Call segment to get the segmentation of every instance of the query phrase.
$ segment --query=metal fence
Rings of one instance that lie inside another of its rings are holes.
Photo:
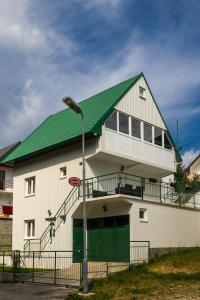
[[[0,190],[12,189],[13,187],[13,180],[6,180],[0,179]]]
[[[74,262],[72,258],[76,255],[75,251],[31,251],[27,252],[23,251],[4,251],[0,253],[0,272],[11,272],[15,281],[20,282],[28,282],[54,285],[75,286],[82,286],[82,262]],[[130,253],[129,258],[120,256],[120,258],[116,257],[110,257],[98,251],[88,250],[88,276],[89,280],[97,278],[105,278],[109,276],[109,274],[127,269],[132,265],[138,264],[149,261],[149,253],[150,245],[148,241],[131,241],[129,249]]]
[[[87,198],[94,198],[110,196],[118,194],[126,195],[135,197],[142,200],[149,201],[158,202],[164,204],[169,204],[186,207],[193,208],[200,208],[200,194],[179,194],[175,191],[174,187],[167,183],[157,180],[153,178],[145,178],[120,172],[114,173],[91,178],[86,180],[87,190]],[[80,191],[80,196],[82,195],[82,191]]]

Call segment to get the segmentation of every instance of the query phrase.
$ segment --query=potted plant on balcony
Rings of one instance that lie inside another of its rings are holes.
[[[192,180],[188,178],[185,172],[184,167],[182,163],[178,163],[177,166],[177,170],[175,174],[174,175],[174,181],[172,182],[170,182],[170,186],[174,188],[175,192],[178,194],[178,198],[176,201],[176,202],[180,202],[180,204],[183,204],[188,202],[192,197],[192,196],[200,191],[200,179],[198,175],[193,176]]]

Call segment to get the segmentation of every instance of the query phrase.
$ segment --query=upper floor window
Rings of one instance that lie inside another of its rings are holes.
[[[152,143],[152,125],[148,124],[149,123],[144,123],[144,140],[148,142]]]
[[[140,139],[141,137],[141,121],[132,117],[131,120],[131,126],[132,132],[132,136],[136,137]]]
[[[117,131],[117,111],[115,111],[105,123],[105,126],[110,129]]]
[[[129,116],[119,112],[119,131],[126,134],[129,134]]]
[[[34,177],[26,178],[25,181],[25,194],[28,195],[34,195],[35,193],[35,175]]]
[[[139,89],[139,94],[140,98],[145,99],[146,99],[146,92],[145,88],[144,88],[140,86]]]
[[[60,178],[66,178],[67,174],[67,170],[66,165],[65,167],[61,167],[60,170]]]
[[[26,220],[25,223],[25,238],[31,238],[35,237],[35,220]]]
[[[154,141],[156,145],[161,146],[162,146],[162,129],[158,128],[159,127],[154,127]]]
[[[164,148],[171,150],[172,148],[172,146],[166,132],[164,132]]]

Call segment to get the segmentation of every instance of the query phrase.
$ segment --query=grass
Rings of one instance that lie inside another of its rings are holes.
[[[193,299],[200,299],[200,249],[195,249],[167,255],[155,259],[148,264],[145,264],[133,267],[129,270],[114,274],[107,279],[94,280],[90,282],[90,291],[95,293],[96,295],[86,298],[90,300],[106,300],[110,299],[117,300],[141,300],[143,299],[148,300],[167,299],[171,300],[178,299],[184,300]],[[66,300],[79,300],[84,299],[76,294],[67,296]]]
[[[0,272],[9,272],[13,273],[14,270],[12,266],[4,266],[4,269],[2,264],[1,266],[0,264]],[[16,271],[15,269],[16,273],[32,273],[33,271],[33,269],[31,268],[18,268]],[[53,269],[48,269],[38,268],[34,268],[34,272],[51,272],[55,270]]]

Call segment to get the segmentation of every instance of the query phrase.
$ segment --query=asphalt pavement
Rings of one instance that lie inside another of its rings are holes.
[[[0,300],[53,300],[64,300],[67,295],[72,292],[73,292],[77,291],[75,289],[62,287],[43,285],[15,283],[0,283]]]

